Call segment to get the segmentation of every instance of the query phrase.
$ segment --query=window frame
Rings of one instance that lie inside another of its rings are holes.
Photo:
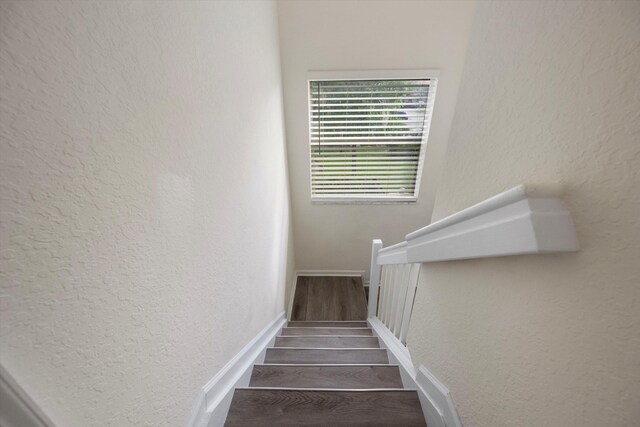
[[[437,89],[437,83],[441,72],[436,69],[420,69],[418,70],[371,70],[359,71],[355,70],[335,71],[311,71],[307,73],[306,90],[308,113],[307,125],[308,129],[307,146],[309,158],[309,187],[311,203],[316,204],[415,204],[418,200],[425,158],[426,148],[428,141]],[[312,132],[312,99],[309,91],[310,83],[317,81],[366,80],[399,80],[402,79],[430,79],[430,84],[424,123],[418,163],[415,187],[413,196],[372,196],[368,195],[362,196],[347,194],[343,196],[319,197],[313,194],[313,182],[312,169],[313,155],[311,147],[313,139]]]

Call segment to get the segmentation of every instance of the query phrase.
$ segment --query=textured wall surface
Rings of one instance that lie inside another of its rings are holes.
[[[566,192],[564,199],[574,219],[582,250],[575,254],[514,257],[429,264],[423,265],[409,337],[409,346],[415,363],[424,365],[449,387],[465,426],[637,426],[640,421],[640,85],[640,2],[512,2],[479,2],[464,69],[441,187],[436,198],[434,219],[438,219],[521,183],[562,182]]]
[[[381,238],[388,245],[401,241],[407,233],[429,223],[448,138],[475,3],[471,1],[376,1],[342,0],[338,1],[280,0],[278,6],[288,152],[297,267],[301,269],[369,270],[372,238]],[[308,71],[331,70],[387,70],[439,68],[440,74],[418,203],[412,204],[356,205],[311,204],[310,174],[307,75]]]
[[[0,2],[1,210],[0,361],[60,426],[185,426],[200,387],[283,309],[289,228],[289,214],[276,17],[271,2],[43,2]]]

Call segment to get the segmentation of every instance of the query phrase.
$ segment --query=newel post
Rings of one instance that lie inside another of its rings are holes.
[[[368,317],[375,317],[377,310],[379,289],[381,266],[377,264],[378,252],[383,248],[383,242],[379,239],[374,239],[372,243],[372,247],[370,271],[369,291],[368,312]]]

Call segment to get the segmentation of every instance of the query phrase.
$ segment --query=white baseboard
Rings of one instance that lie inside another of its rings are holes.
[[[427,399],[431,401],[438,411],[443,416],[446,427],[463,427],[456,409],[448,389],[433,376],[424,366],[420,366],[416,378],[416,382],[420,391],[426,395]]]
[[[202,387],[193,408],[188,427],[215,427],[223,425],[233,396],[233,390],[237,387],[248,386],[251,373],[251,369],[254,364],[263,362],[266,350],[273,342],[277,334],[286,322],[286,312],[283,311],[222,368],[209,382]]]
[[[375,335],[381,340],[381,344],[388,350],[391,362],[399,364],[403,385],[407,388],[415,388],[418,392],[426,422],[429,427],[463,427],[461,423],[448,389],[441,383],[422,365],[416,372],[408,350],[378,318],[370,317],[368,321]]]
[[[5,427],[54,427],[55,425],[51,420],[2,365],[0,365],[0,426]]]
[[[364,270],[300,270],[296,272],[296,276],[329,276],[352,277],[360,277],[364,276],[365,272]]]

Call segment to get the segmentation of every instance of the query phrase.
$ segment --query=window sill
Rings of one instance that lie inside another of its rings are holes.
[[[381,204],[417,204],[417,197],[394,197],[376,198],[366,197],[358,198],[331,198],[329,197],[323,198],[311,197],[311,203],[315,205],[333,204],[346,205],[358,205]]]

